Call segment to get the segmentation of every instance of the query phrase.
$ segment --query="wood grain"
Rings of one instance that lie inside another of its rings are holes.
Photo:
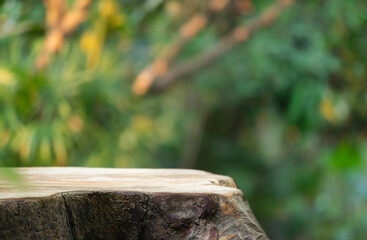
[[[242,193],[236,186],[232,178],[196,170],[172,169],[113,169],[91,168],[20,168],[16,169],[23,177],[30,187],[24,188],[16,188],[0,180],[0,239],[134,239],[236,239],[263,240],[268,239],[258,223]]]

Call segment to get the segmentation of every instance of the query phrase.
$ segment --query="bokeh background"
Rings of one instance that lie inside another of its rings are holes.
[[[201,169],[233,177],[246,196],[255,214],[271,239],[335,239],[339,240],[366,239],[367,231],[367,0],[297,0],[275,18],[269,18],[266,26],[252,33],[248,39],[227,50],[209,65],[157,92],[138,94],[131,89],[139,74],[180,39],[182,27],[195,16],[205,16],[204,21],[192,21],[189,29],[202,28],[189,33],[190,39],[167,66],[159,68],[164,72],[215,47],[237,26],[244,26],[276,3],[270,0],[230,0],[221,7],[221,1],[177,0],[76,0],[72,1],[0,0],[0,166],[61,166],[173,168],[183,167]],[[12,175],[2,169],[2,177]]]

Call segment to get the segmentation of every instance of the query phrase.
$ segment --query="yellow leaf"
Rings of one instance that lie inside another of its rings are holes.
[[[97,65],[99,61],[101,52],[102,42],[101,38],[99,38],[97,34],[93,32],[87,32],[82,35],[80,42],[80,46],[82,50],[87,56],[87,66],[89,67],[93,67]]]
[[[80,46],[83,52],[87,53],[94,50],[92,49],[94,49],[99,47],[99,43],[100,43],[98,38],[94,32],[85,32],[82,36],[80,40]]]
[[[118,8],[117,4],[115,2],[106,0],[107,1],[102,1],[99,5],[99,12],[102,17],[107,18],[111,17],[111,16],[115,15],[116,11]]]
[[[334,123],[336,120],[336,116],[334,107],[330,99],[328,98],[324,98],[321,103],[320,108],[320,110],[324,118],[328,121]]]
[[[2,68],[0,68],[0,84],[2,84],[8,86],[14,85],[16,83],[15,78],[12,72],[11,72],[6,69]]]

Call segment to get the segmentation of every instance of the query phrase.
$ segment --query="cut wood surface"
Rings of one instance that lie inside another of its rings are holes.
[[[0,239],[137,239],[216,239],[225,240],[236,239],[263,240],[268,239],[258,223],[242,193],[236,186],[232,178],[196,170],[170,169],[111,169],[93,168],[54,167],[50,168],[17,168],[16,171],[22,176],[28,187],[19,188],[9,185],[5,182],[0,180]]]

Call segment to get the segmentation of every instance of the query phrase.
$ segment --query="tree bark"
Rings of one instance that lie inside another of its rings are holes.
[[[187,239],[228,240],[233,239],[264,240],[268,238],[258,223],[242,193],[231,178],[195,170],[149,169],[112,169],[90,168],[19,168],[15,170],[26,180],[28,188],[17,188],[0,180],[0,239],[104,239]]]

